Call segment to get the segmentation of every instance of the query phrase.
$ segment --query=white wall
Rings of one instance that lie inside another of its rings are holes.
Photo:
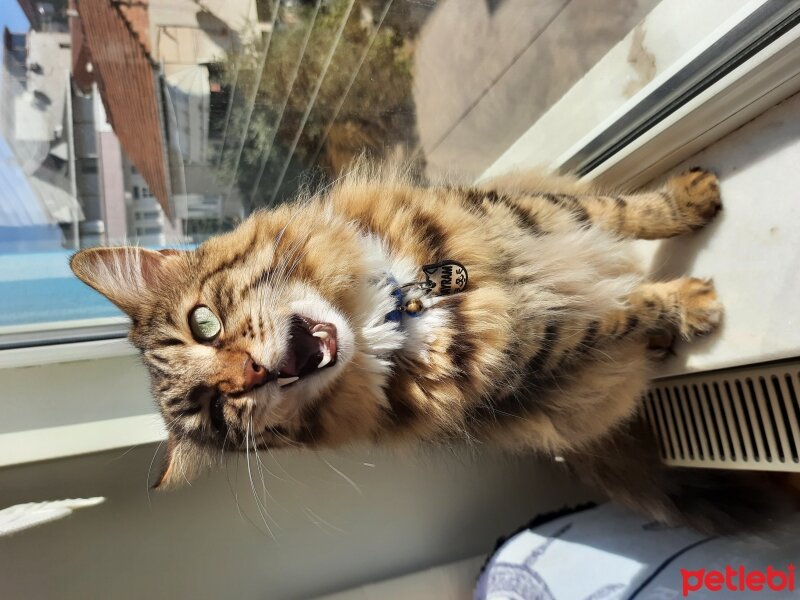
[[[510,532],[540,512],[585,499],[564,478],[530,459],[520,461],[486,455],[476,459],[444,450],[402,457],[368,449],[353,449],[345,453],[264,456],[267,503],[275,539],[266,534],[254,502],[244,456],[227,470],[174,493],[147,493],[146,477],[155,446],[147,446],[0,470],[0,506],[43,499],[106,495],[106,504],[78,512],[71,517],[0,540],[0,597],[10,599],[165,598],[304,598],[491,551],[497,537]],[[250,462],[258,493],[263,492],[255,461]],[[338,469],[358,486],[358,491],[332,468]]]

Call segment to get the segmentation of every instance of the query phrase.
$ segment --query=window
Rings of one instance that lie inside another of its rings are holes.
[[[136,236],[146,236],[159,235],[163,234],[163,230],[161,227],[153,226],[147,227],[136,227]]]
[[[86,158],[80,159],[81,167],[81,173],[87,175],[94,174],[98,174],[98,158]]]
[[[0,115],[0,340],[12,340],[20,328],[36,328],[25,339],[43,343],[71,338],[59,324],[79,320],[89,331],[92,320],[121,316],[115,308],[71,276],[66,263],[70,253],[89,244],[160,241],[169,245],[195,244],[232,227],[246,212],[290,200],[304,183],[333,181],[361,153],[377,160],[402,157],[430,178],[446,176],[467,182],[520,165],[565,165],[588,173],[629,149],[750,55],[785,42],[797,22],[797,3],[772,0],[622,0],[601,3],[587,0],[402,2],[389,0],[333,0],[321,2],[257,1],[251,24],[220,8],[206,7],[214,24],[237,35],[215,36],[168,12],[149,9],[146,29],[116,2],[102,3],[103,16],[80,8],[64,27],[80,28],[79,48],[63,48],[47,39],[64,31],[12,31],[3,49]],[[153,78],[162,83],[147,94],[129,82]],[[48,95],[46,104],[26,93],[35,84]],[[126,56],[126,78],[118,78],[117,56]],[[111,18],[127,24],[113,31],[99,25]],[[91,65],[72,60],[72,56],[91,56]],[[33,62],[41,66],[41,74],[24,68]]]

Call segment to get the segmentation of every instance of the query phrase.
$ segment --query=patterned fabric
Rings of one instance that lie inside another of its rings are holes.
[[[607,504],[557,518],[521,531],[502,544],[486,564],[479,578],[474,596],[475,600],[668,600],[684,598],[682,568],[696,573],[699,569],[724,571],[728,565],[738,569],[766,571],[768,566],[785,569],[800,555],[800,518],[795,518],[770,539],[709,538],[688,529],[667,527],[630,513],[613,505]],[[746,591],[729,592],[724,588],[717,593],[704,589],[688,594],[695,598],[721,598],[732,592],[740,599],[761,598],[764,592]],[[797,598],[797,590],[768,591],[771,599]]]

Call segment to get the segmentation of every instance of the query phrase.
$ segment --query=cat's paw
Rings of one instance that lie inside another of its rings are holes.
[[[651,360],[657,361],[664,360],[673,353],[673,347],[675,342],[676,334],[672,331],[666,328],[660,330],[648,332],[647,339],[647,353]]]
[[[720,325],[723,314],[723,307],[717,296],[713,281],[709,279],[686,278],[681,281],[679,292],[681,311],[679,330],[682,336],[686,339],[710,333]]]
[[[693,230],[699,229],[711,221],[722,208],[719,180],[713,172],[697,167],[684,173],[670,178],[665,187],[674,202],[675,206],[686,226]]]

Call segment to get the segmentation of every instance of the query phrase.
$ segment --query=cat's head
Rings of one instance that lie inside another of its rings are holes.
[[[286,207],[252,216],[233,232],[210,239],[193,251],[154,250],[132,247],[87,249],[75,254],[70,265],[79,278],[112,301],[131,317],[130,340],[140,351],[151,376],[151,388],[169,431],[167,461],[157,486],[167,487],[190,479],[222,453],[256,447],[332,445],[370,434],[380,417],[380,398],[387,366],[367,340],[369,327],[383,328],[389,295],[370,287],[358,232],[313,202],[300,210]],[[325,427],[316,408],[322,400],[336,415],[336,427]]]

